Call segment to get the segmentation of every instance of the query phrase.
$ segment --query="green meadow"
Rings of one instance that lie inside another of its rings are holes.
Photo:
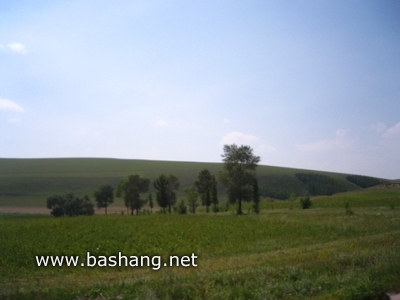
[[[311,197],[312,205],[310,209],[302,210],[299,199],[281,201],[262,196],[260,215],[252,213],[251,203],[243,203],[244,215],[236,216],[234,204],[224,212],[207,214],[201,206],[195,215],[160,214],[157,207],[149,214],[130,216],[117,211],[106,216],[102,214],[88,217],[66,217],[56,218],[47,214],[0,213],[0,299],[245,299],[387,299],[387,292],[400,292],[400,187],[376,186],[365,190],[346,180],[346,174],[311,171],[265,166],[259,166],[257,172],[261,190],[279,193],[285,192],[300,195],[307,193],[307,186],[296,178],[295,173],[306,172],[328,176],[348,192]],[[170,162],[135,160],[91,159],[0,159],[0,208],[13,207],[29,209],[44,208],[48,195],[74,192],[77,196],[87,194],[93,198],[93,192],[102,184],[115,185],[130,174],[139,174],[152,180],[162,173],[173,173],[178,177],[181,185],[178,197],[184,199],[183,189],[191,186],[199,171],[206,168],[215,174],[223,167],[218,163]],[[164,264],[172,256],[197,256],[196,266],[170,266],[155,268],[151,266],[87,266],[87,252],[96,258],[122,255],[127,256],[159,256]],[[36,257],[57,256],[80,257],[77,266],[38,266]],[[226,199],[223,188],[219,186],[220,202],[222,206]],[[121,198],[109,207],[123,206]],[[383,184],[391,181],[382,179]]]
[[[400,188],[372,188],[325,197],[312,197],[313,207],[307,210],[301,209],[299,201],[262,202],[262,214],[249,213],[238,217],[231,211],[217,214],[173,215],[156,214],[134,216],[118,215],[56,218],[44,215],[0,214],[0,298],[9,299],[385,299],[386,293],[400,290]],[[35,255],[62,255],[86,257],[87,252],[95,256],[105,256],[116,255],[121,252],[126,255],[159,255],[166,261],[169,255],[197,255],[197,267],[161,267],[158,271],[148,267],[98,267],[36,266]],[[352,214],[346,214],[345,202],[349,203]]]

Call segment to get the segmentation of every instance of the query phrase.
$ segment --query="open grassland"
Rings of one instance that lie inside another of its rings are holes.
[[[172,173],[178,177],[180,184],[180,188],[178,192],[178,197],[183,197],[183,190],[192,185],[198,174],[203,169],[207,169],[213,174],[217,174],[224,166],[220,163],[182,162],[114,159],[92,158],[64,158],[62,159],[0,159],[0,207],[45,207],[46,198],[52,194],[60,194],[73,193],[80,196],[87,194],[92,197],[94,192],[103,184],[109,184],[116,188],[119,181],[134,173],[150,178],[151,182],[162,173]],[[349,191],[361,188],[345,179],[346,174],[312,171],[259,165],[257,172],[261,192],[265,191],[278,195],[285,194],[287,199],[291,192],[295,192],[298,196],[307,194],[306,186],[294,175],[299,172],[310,172],[317,174],[326,175],[337,181]],[[123,206],[123,200],[116,198],[115,206]],[[222,185],[219,185],[219,191],[223,196],[224,192]]]
[[[134,216],[111,215],[107,216],[53,218],[49,216],[0,214],[0,298],[41,299],[383,299],[386,292],[400,291],[400,189],[389,189],[371,189],[325,197],[312,198],[313,204],[312,209],[301,210],[299,202],[263,202],[261,215],[250,214],[237,216],[230,212],[222,214],[168,215],[157,214]],[[119,251],[127,255],[161,255],[165,261],[169,255],[184,255],[197,254],[198,267],[167,267],[154,270],[150,267],[133,268],[129,267],[36,267],[35,255],[78,255],[84,260],[87,251],[96,256],[105,255],[117,255]],[[350,204],[352,214],[345,214],[345,202]]]

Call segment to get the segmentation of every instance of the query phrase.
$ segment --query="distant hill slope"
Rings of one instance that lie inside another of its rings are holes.
[[[92,197],[94,191],[102,184],[110,184],[116,188],[119,181],[131,174],[138,174],[148,177],[152,181],[162,173],[173,173],[178,177],[181,185],[180,194],[187,187],[191,186],[200,171],[205,168],[209,169],[211,173],[215,174],[222,170],[223,163],[183,162],[97,158],[60,158],[58,159],[0,159],[0,206],[43,206],[47,197],[51,194],[58,193],[62,194],[71,192],[80,195],[87,194]],[[278,167],[260,165],[257,170],[261,195],[284,200],[293,192],[297,195],[306,195],[312,190],[325,184],[329,184],[340,187],[340,191],[350,191],[360,189],[361,187],[345,179],[350,174],[345,174]],[[312,182],[300,179],[316,177],[323,180],[319,182]],[[295,174],[316,174],[322,176],[300,176]],[[221,196],[225,193],[221,185],[219,189]],[[379,180],[380,183],[386,183],[390,180]]]

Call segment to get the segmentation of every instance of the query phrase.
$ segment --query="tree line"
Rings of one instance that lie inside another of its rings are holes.
[[[253,210],[258,214],[260,198],[256,176],[256,168],[260,160],[260,156],[255,156],[252,149],[248,146],[241,146],[233,145],[224,145],[222,157],[223,163],[223,170],[217,175],[212,174],[208,169],[201,170],[194,182],[194,186],[185,190],[186,198],[190,213],[194,213],[199,205],[198,197],[200,197],[202,205],[206,207],[206,212],[218,212],[218,180],[226,187],[229,204],[238,204],[237,214],[242,214],[242,202],[253,201]],[[120,181],[115,192],[111,185],[103,185],[93,194],[98,208],[104,208],[107,215],[107,207],[114,202],[114,196],[123,198],[125,206],[131,215],[140,213],[145,204],[149,205],[151,212],[154,206],[152,194],[149,190],[150,180],[138,174],[134,174]],[[156,195],[156,201],[163,213],[171,213],[173,209],[182,214],[187,213],[187,207],[183,199],[176,207],[177,193],[180,185],[178,178],[172,174],[161,174],[152,182]],[[64,196],[58,195],[52,195],[47,200],[47,206],[54,216],[72,215],[94,215],[94,205],[86,195],[82,198],[75,197],[72,193]],[[147,198],[142,197],[147,193]]]

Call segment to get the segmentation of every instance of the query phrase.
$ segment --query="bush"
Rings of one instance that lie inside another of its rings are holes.
[[[309,196],[306,197],[302,198],[301,197],[300,202],[303,210],[304,209],[309,209],[312,205],[312,203]]]
[[[347,200],[345,203],[345,211],[346,215],[352,215],[355,213],[351,210],[350,205],[350,204]]]
[[[94,215],[94,205],[86,194],[83,198],[76,197],[71,193],[63,196],[61,195],[52,195],[47,198],[47,208],[52,209],[51,214],[56,217],[60,217],[66,214],[70,216],[89,215]]]
[[[213,205],[212,208],[212,212],[217,213],[220,211],[220,207],[217,205]]]
[[[181,200],[180,204],[178,205],[177,210],[178,214],[186,214],[187,212],[187,208],[184,202],[184,200]]]

